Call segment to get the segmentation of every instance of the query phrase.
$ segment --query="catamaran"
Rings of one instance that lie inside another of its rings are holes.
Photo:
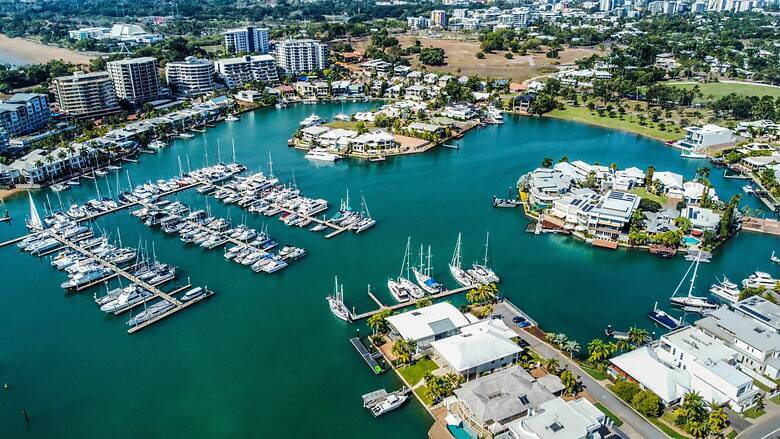
[[[708,298],[701,296],[694,296],[693,293],[698,268],[700,261],[700,257],[697,257],[696,261],[693,262],[687,271],[670,298],[670,303],[674,306],[682,308],[686,311],[702,313],[702,311],[712,309],[719,308],[718,304]],[[676,296],[680,288],[687,277],[692,268],[694,270],[690,280],[690,285],[687,296]]]
[[[325,297],[327,301],[330,309],[333,314],[340,319],[346,322],[350,322],[350,313],[343,300],[343,286],[338,283],[337,277],[335,277],[334,293]]]
[[[450,273],[457,283],[464,287],[468,287],[473,285],[477,282],[461,267],[461,232],[458,236],[454,252],[449,267]]]
[[[488,267],[489,232],[487,232],[486,239],[484,260],[484,264],[473,264],[471,269],[467,270],[468,274],[479,282],[485,285],[493,283],[500,283],[500,278],[495,273],[495,272]]]
[[[431,262],[432,255],[430,246],[428,247],[427,260],[427,265],[424,266],[423,261],[424,255],[423,246],[421,243],[419,255],[419,266],[411,268],[417,283],[422,289],[431,294],[435,294],[443,291],[444,287],[439,283],[434,280],[431,276],[432,269]]]
[[[410,256],[410,242],[411,238],[408,238],[403,260],[399,276],[395,279],[388,279],[387,286],[391,293],[398,302],[408,301],[410,296],[417,299],[424,297],[425,293],[421,288],[413,283],[409,280],[410,270],[410,266],[409,262]],[[405,269],[406,271],[406,277],[403,276]]]
[[[667,329],[672,330],[676,329],[682,326],[683,322],[679,319],[674,318],[666,312],[658,308],[658,304],[659,303],[655,302],[654,308],[647,313],[648,318],[654,322]]]

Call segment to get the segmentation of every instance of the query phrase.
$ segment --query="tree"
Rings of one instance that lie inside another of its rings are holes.
[[[478,51],[475,55],[476,58],[479,59],[483,59],[485,58],[485,54],[481,51]]]
[[[641,328],[631,327],[628,332],[628,340],[636,347],[638,347],[650,340],[649,333],[645,330]]]
[[[607,359],[612,353],[607,343],[600,339],[593,339],[587,346],[589,356],[587,362],[595,365]]]
[[[419,299],[416,303],[416,308],[423,308],[432,305],[433,303],[432,299],[428,298],[422,298],[424,299]]]
[[[393,310],[384,310],[370,317],[367,321],[368,326],[372,329],[375,334],[379,333],[383,334],[387,332],[389,328],[386,320],[389,316],[393,314]]]
[[[548,358],[545,363],[545,368],[547,372],[554,375],[557,374],[560,364],[558,359],[553,357],[552,358]]]
[[[577,341],[573,340],[569,340],[564,344],[563,349],[564,351],[569,353],[569,354],[572,359],[575,352],[579,353],[580,347],[579,343]]]
[[[692,223],[690,219],[680,216],[682,217],[678,217],[673,220],[674,225],[684,233],[689,233],[692,227]]]
[[[717,406],[712,406],[709,414],[707,423],[710,432],[716,434],[716,435],[726,428],[728,425],[728,417],[723,408],[723,407],[715,405]]]
[[[445,53],[443,49],[434,47],[430,47],[422,49],[419,55],[419,60],[421,64],[426,65],[437,66],[444,65],[445,57]]]
[[[544,168],[551,168],[553,164],[553,159],[550,157],[546,157],[542,160],[541,165]]]
[[[650,417],[657,417],[661,414],[663,406],[659,397],[651,391],[643,390],[634,395],[631,401],[631,405],[638,411],[644,415]]]
[[[613,392],[619,397],[625,401],[629,402],[633,401],[634,396],[638,394],[641,390],[638,384],[631,381],[624,380],[620,380],[616,382],[612,388]]]
[[[394,344],[391,351],[397,358],[399,363],[404,365],[408,365],[411,361],[413,356],[416,351],[416,342],[412,340],[402,339],[398,339]]]
[[[581,384],[571,371],[565,369],[560,375],[561,382],[565,389],[565,393],[572,396],[576,394],[581,388]]]

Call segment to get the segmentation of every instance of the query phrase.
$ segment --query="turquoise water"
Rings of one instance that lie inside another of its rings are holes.
[[[189,190],[178,197],[196,208],[209,205],[215,213],[259,227],[265,222],[276,240],[308,248],[309,255],[275,275],[262,275],[224,260],[220,251],[206,251],[145,227],[125,211],[99,219],[95,225],[115,234],[119,227],[124,244],[154,243],[159,259],[180,266],[183,276],[218,292],[210,299],[134,335],[125,333],[124,319],[104,316],[95,307],[90,292],[65,296],[58,285],[64,278],[45,261],[18,253],[15,247],[0,249],[0,276],[7,281],[0,297],[0,380],[11,387],[0,391],[0,421],[4,437],[77,438],[108,434],[114,437],[295,437],[328,435],[346,437],[423,437],[431,422],[422,408],[412,403],[377,420],[361,407],[360,395],[384,386],[389,390],[401,385],[391,374],[374,376],[347,340],[365,326],[346,325],[330,314],[323,297],[331,291],[334,274],[344,281],[346,301],[361,311],[375,306],[366,294],[367,284],[385,303],[392,303],[383,284],[399,271],[407,235],[416,247],[431,244],[437,278],[453,287],[446,269],[458,232],[462,232],[465,263],[482,258],[485,231],[491,231],[491,263],[502,277],[502,292],[549,330],[566,333],[583,343],[602,334],[607,323],[620,330],[636,324],[652,329],[644,314],[657,300],[664,304],[688,266],[682,258],[664,261],[636,251],[594,249],[568,237],[526,234],[527,221],[519,210],[491,208],[492,195],[503,195],[521,174],[537,166],[545,156],[576,159],[676,171],[691,179],[700,162],[686,161],[660,143],[629,134],[557,120],[507,117],[507,124],[473,131],[462,139],[460,150],[443,149],[375,164],[346,160],[333,165],[313,164],[285,144],[298,122],[314,110],[327,118],[343,110],[336,104],[261,110],[242,116],[239,122],[221,124],[202,135],[126,166],[134,183],[177,174],[177,156],[194,167],[204,164],[206,142],[213,161],[219,138],[223,160],[228,158],[231,139],[236,139],[237,158],[251,169],[267,169],[268,151],[272,152],[275,173],[288,181],[294,176],[304,193],[337,203],[349,187],[355,207],[362,191],[379,225],[362,235],[344,234],[331,240],[302,229],[285,227],[279,220],[249,215]],[[779,239],[742,232],[699,269],[700,293],[722,273],[737,281],[757,268],[774,272],[768,259]],[[15,221],[0,225],[0,240],[22,234],[27,199],[18,197],[5,203]],[[712,179],[721,199],[740,192],[740,181],[724,179],[714,171]],[[90,198],[95,188],[88,183],[63,194],[63,203]],[[346,104],[344,112],[367,108],[370,104]],[[20,409],[28,411],[32,424],[26,427]],[[40,205],[46,203],[45,191],[34,194]],[[127,185],[123,171],[119,184]]]

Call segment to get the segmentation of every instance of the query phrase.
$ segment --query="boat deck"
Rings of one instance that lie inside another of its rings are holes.
[[[368,318],[376,314],[385,310],[398,310],[413,306],[421,299],[416,299],[405,302],[398,303],[394,305],[384,305],[373,293],[369,292],[369,297],[380,307],[374,310],[362,313],[358,313],[350,312],[350,317],[351,321],[356,321]],[[478,287],[478,285],[470,285],[472,286],[461,287],[454,289],[450,289],[431,295],[427,295],[422,299],[429,299],[434,300],[462,293]]]

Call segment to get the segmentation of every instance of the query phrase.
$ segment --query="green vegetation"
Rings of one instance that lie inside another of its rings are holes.
[[[770,399],[770,400],[773,404],[780,405],[780,394],[778,394]]]
[[[596,403],[595,406],[601,411],[612,421],[615,426],[620,427],[623,423],[623,421],[618,417],[602,404],[600,403]]]
[[[430,47],[422,49],[419,54],[419,59],[420,63],[424,65],[436,66],[445,65],[445,53],[443,49],[434,47]]]
[[[741,96],[755,96],[759,97],[767,95],[776,98],[780,97],[780,88],[747,83],[719,82],[700,83],[680,82],[667,82],[666,85],[684,89],[694,89],[697,85],[702,96],[706,99],[718,99],[733,94]]]
[[[720,433],[728,427],[728,417],[721,406],[713,404],[706,404],[701,396],[696,392],[687,392],[683,398],[683,402],[669,415],[673,417],[673,421],[675,425],[681,428],[686,432],[696,438],[702,438],[712,434],[716,435]]]
[[[464,377],[458,374],[450,373],[440,377],[427,372],[424,377],[426,390],[425,391],[426,396],[433,402],[438,402],[447,397],[452,395],[457,387],[465,381]]]
[[[563,109],[554,109],[544,114],[548,116],[563,119],[576,121],[609,128],[617,129],[653,138],[665,141],[674,141],[682,138],[683,134],[679,132],[662,131],[653,127],[640,125],[640,119],[633,116],[628,116],[623,120],[616,119],[592,113],[585,107],[577,107],[569,106]]]
[[[765,409],[756,407],[752,407],[752,408],[745,410],[743,413],[744,416],[751,419],[755,419],[765,414]]]
[[[398,371],[411,386],[416,385],[427,374],[439,368],[431,359],[425,357],[418,360],[414,363],[397,369]]]
[[[646,200],[650,200],[654,202],[659,204],[658,208],[668,203],[668,199],[665,195],[660,195],[649,192],[646,187],[633,187],[629,192],[638,196],[642,198],[642,201]],[[652,211],[654,209],[649,209],[646,207],[642,210],[648,210]]]
[[[582,363],[579,367],[587,373],[593,378],[599,381],[602,381],[608,379],[608,375],[605,373],[596,369],[590,367],[583,364]]]
[[[392,354],[396,356],[398,363],[403,365],[407,365],[411,363],[412,359],[417,347],[415,341],[403,339],[398,339],[393,345],[391,349]]]
[[[652,423],[664,432],[668,436],[674,439],[689,439],[689,437],[679,433],[668,425],[662,420],[658,418],[650,418],[650,422]]]
[[[428,396],[428,391],[427,386],[423,385],[413,390],[415,391],[414,392],[422,401],[425,405],[429,406],[433,404],[433,400]]]
[[[608,386],[617,396],[626,402],[643,415],[649,418],[656,418],[662,414],[663,410],[663,405],[659,397],[649,390],[642,390],[637,383],[625,380],[620,380]]]
[[[726,438],[731,439],[732,439],[736,438],[738,434],[737,431],[733,430],[726,435]]]

